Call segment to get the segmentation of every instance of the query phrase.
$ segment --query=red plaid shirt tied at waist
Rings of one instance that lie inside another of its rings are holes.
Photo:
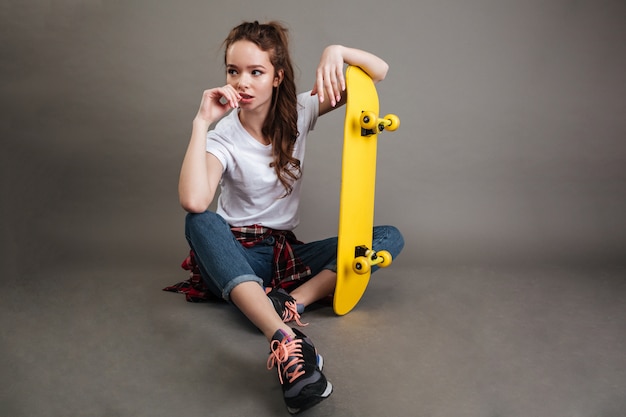
[[[287,289],[300,280],[311,275],[310,267],[303,264],[293,251],[292,245],[302,244],[291,231],[276,230],[258,225],[241,227],[231,227],[231,231],[235,237],[244,247],[249,248],[268,240],[272,237],[274,238],[273,263],[272,261],[273,273],[271,286]],[[187,302],[199,302],[211,300],[216,298],[208,289],[201,276],[194,252],[190,251],[189,256],[182,262],[181,267],[189,272],[190,276],[188,280],[167,287],[162,290],[185,294]]]
[[[235,237],[244,247],[249,248],[263,242],[274,239],[273,262],[272,261],[273,273],[271,287],[277,287],[288,288],[295,282],[311,275],[311,269],[301,261],[293,251],[292,245],[299,244],[303,244],[296,237],[292,231],[277,230],[257,225],[237,227],[231,227],[231,231]]]

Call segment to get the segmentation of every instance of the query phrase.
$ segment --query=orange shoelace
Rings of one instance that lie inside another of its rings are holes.
[[[285,308],[283,312],[282,319],[285,323],[292,321],[292,320],[296,322],[298,326],[304,327],[308,325],[308,323],[302,323],[300,320],[300,315],[297,310],[297,305],[295,301],[286,301],[285,304]]]
[[[281,384],[283,383],[283,373],[280,368],[284,369],[284,373],[290,383],[294,381],[299,377],[305,374],[303,363],[301,340],[290,340],[286,336],[282,341],[274,340],[271,341],[270,346],[271,352],[267,364],[267,370],[272,369],[275,365],[278,369],[278,373]],[[291,371],[288,370],[293,367]]]

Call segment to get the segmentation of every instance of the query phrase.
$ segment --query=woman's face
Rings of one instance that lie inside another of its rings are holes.
[[[279,85],[281,80],[281,74],[276,74],[275,68],[270,61],[269,53],[260,49],[257,45],[249,41],[241,40],[234,43],[226,50],[226,58],[227,83],[235,88],[242,98],[239,103],[240,108],[246,111],[267,112],[271,103],[273,89]]]

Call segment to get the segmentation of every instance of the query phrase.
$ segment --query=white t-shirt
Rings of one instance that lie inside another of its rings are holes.
[[[279,230],[293,230],[299,223],[298,211],[302,181],[298,180],[293,185],[293,192],[285,197],[286,191],[270,164],[273,160],[271,145],[263,145],[253,138],[242,126],[238,116],[238,111],[234,110],[220,121],[213,130],[208,132],[206,150],[217,157],[223,167],[220,195],[218,199],[217,212],[232,226],[244,226],[256,224]],[[299,134],[294,147],[293,156],[300,160],[302,169],[308,132],[314,128],[319,112],[318,96],[312,96],[307,92],[298,95],[298,130]]]

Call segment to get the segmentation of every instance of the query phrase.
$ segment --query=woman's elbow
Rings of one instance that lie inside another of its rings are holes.
[[[192,199],[187,199],[181,198],[180,203],[182,207],[186,212],[193,213],[201,213],[205,212],[208,208],[210,204],[205,201]]]
[[[380,66],[377,76],[376,82],[379,82],[384,80],[387,74],[389,69],[389,65],[385,62],[383,61]]]

